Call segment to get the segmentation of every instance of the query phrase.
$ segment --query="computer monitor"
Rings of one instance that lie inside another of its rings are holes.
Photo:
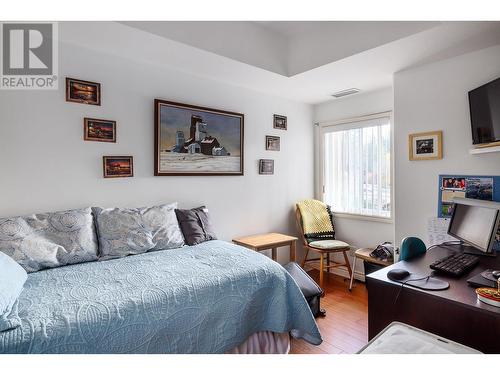
[[[491,253],[498,227],[500,218],[500,204],[493,202],[462,198],[454,199],[453,213],[448,228],[448,234],[470,245],[484,253]]]

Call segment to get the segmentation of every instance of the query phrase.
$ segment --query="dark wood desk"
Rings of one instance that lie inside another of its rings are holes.
[[[480,256],[480,264],[459,279],[445,276],[436,272],[435,276],[450,283],[450,288],[443,291],[427,291],[408,286],[404,286],[396,302],[396,297],[400,289],[400,284],[390,281],[386,275],[391,269],[406,269],[412,273],[424,276],[431,272],[429,265],[436,260],[452,254],[457,249],[453,247],[437,247],[430,250],[424,255],[409,261],[402,261],[373,273],[367,276],[368,298],[368,318],[369,340],[373,338],[389,324],[394,321],[403,322],[468,346],[486,353],[500,353],[500,308],[485,304],[477,300],[475,289],[467,284],[467,279],[489,268],[494,269],[500,269],[500,257],[493,258],[484,256]]]

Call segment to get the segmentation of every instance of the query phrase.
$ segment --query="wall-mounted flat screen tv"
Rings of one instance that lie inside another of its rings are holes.
[[[473,144],[478,144],[496,142],[500,141],[500,78],[468,92],[469,99]]]

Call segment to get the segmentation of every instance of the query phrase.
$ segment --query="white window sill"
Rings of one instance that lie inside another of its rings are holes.
[[[333,212],[334,216],[334,218],[343,218],[355,220],[370,221],[392,224],[394,223],[394,221],[392,217],[388,217],[373,216],[357,214],[338,212]]]

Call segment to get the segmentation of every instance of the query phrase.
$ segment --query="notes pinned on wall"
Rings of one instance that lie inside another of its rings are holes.
[[[454,237],[449,236],[447,233],[448,226],[450,219],[433,217],[428,219],[428,243],[426,244],[428,247],[439,244],[449,241],[457,241]]]

